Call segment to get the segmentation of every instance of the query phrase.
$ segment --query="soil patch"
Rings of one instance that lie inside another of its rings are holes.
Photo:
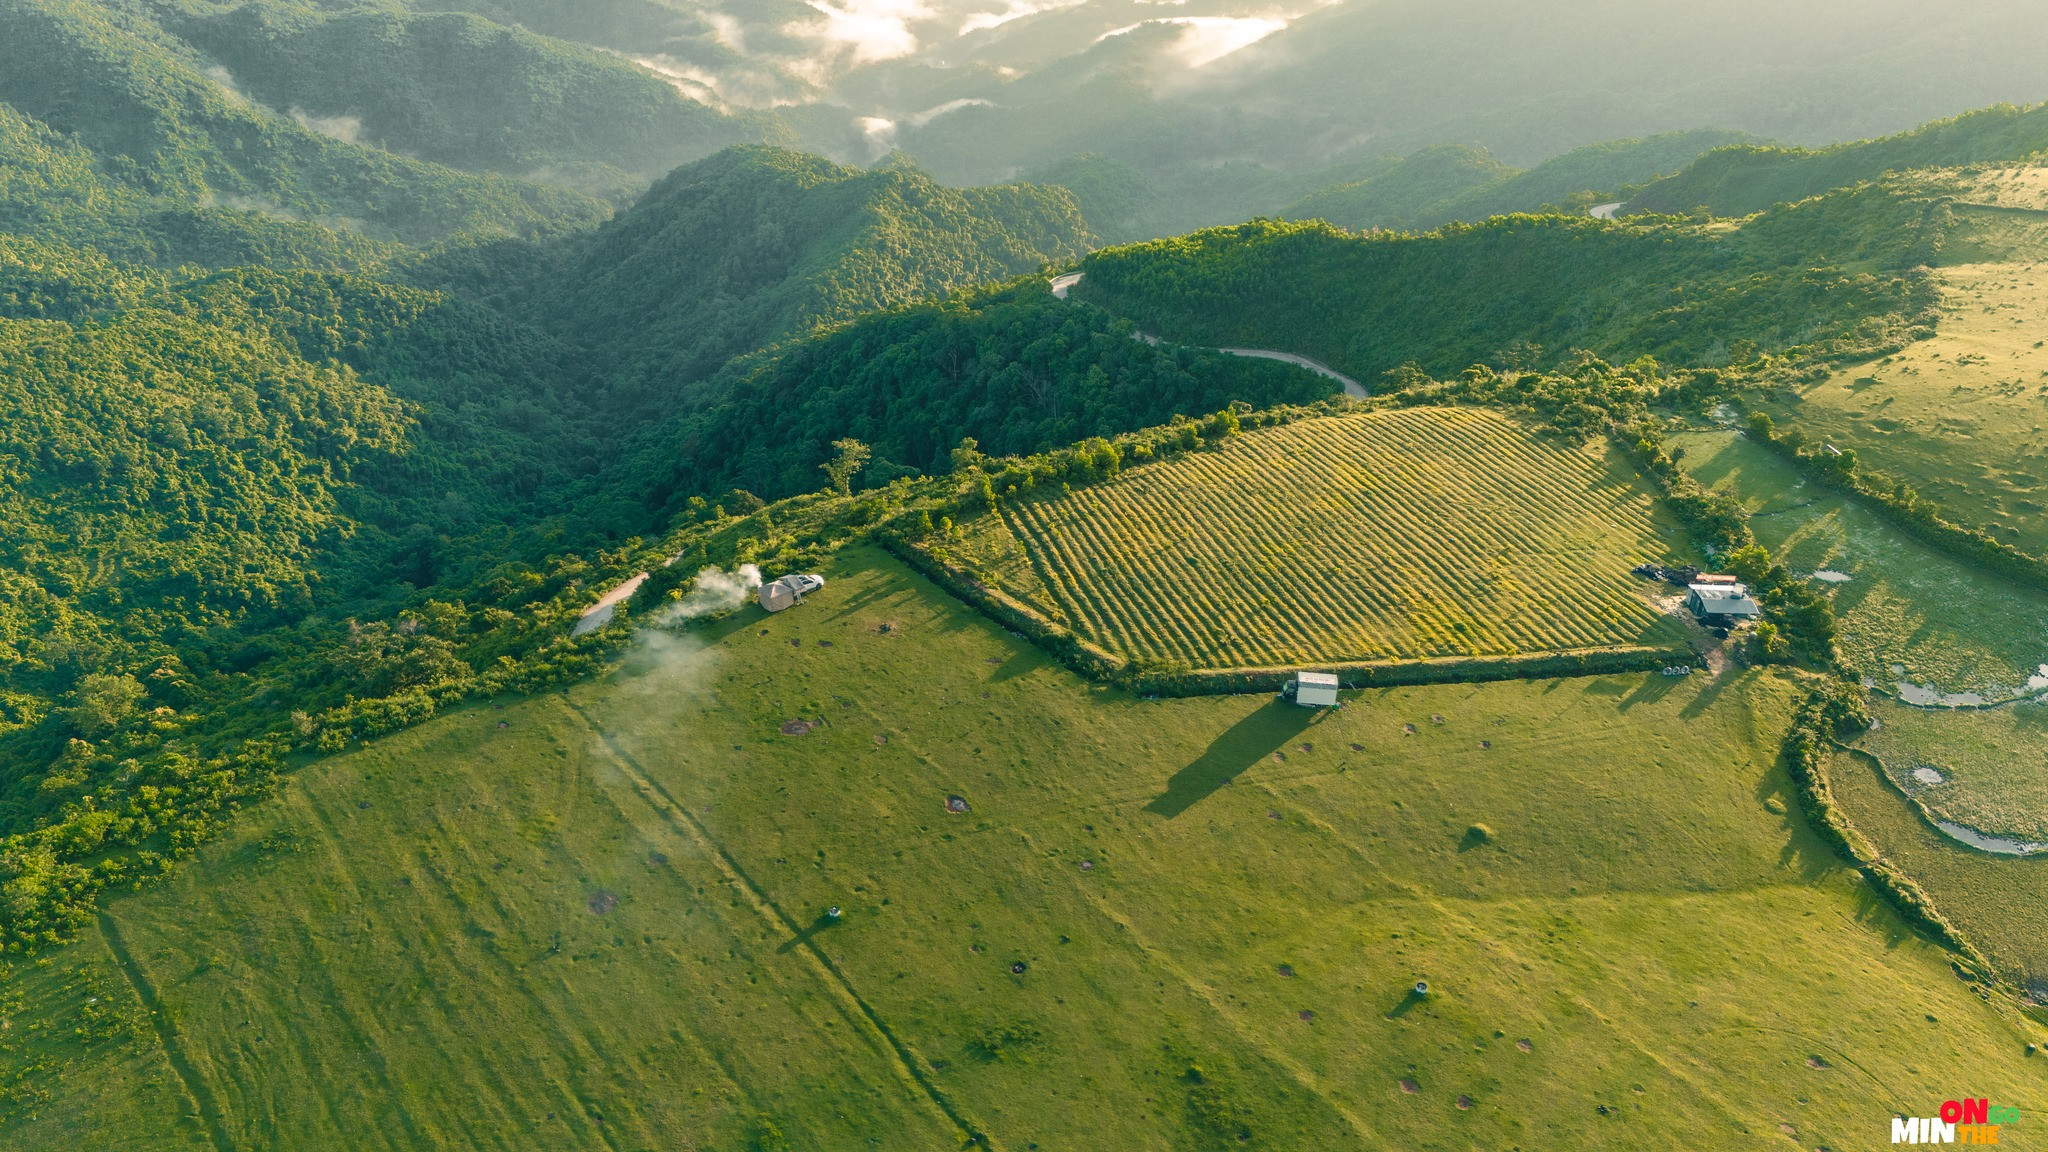
[[[591,913],[600,916],[606,915],[618,905],[618,897],[608,890],[600,889],[589,897],[587,904]]]

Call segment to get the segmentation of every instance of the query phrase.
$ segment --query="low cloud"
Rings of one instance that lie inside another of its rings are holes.
[[[1288,20],[1268,17],[1222,17],[1194,16],[1160,18],[1144,21],[1111,31],[1098,39],[1098,43],[1148,27],[1178,27],[1181,31],[1166,52],[1187,68],[1199,68],[1234,53],[1286,28]]]
[[[360,144],[361,120],[354,116],[337,116],[329,117],[310,114],[299,108],[294,107],[289,110],[289,116],[302,127],[321,135],[352,144]]]
[[[908,117],[906,123],[915,128],[922,128],[934,120],[949,113],[968,107],[977,106],[996,107],[995,101],[979,98],[963,98],[947,102]]]

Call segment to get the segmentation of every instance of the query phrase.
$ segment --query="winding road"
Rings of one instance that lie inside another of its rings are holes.
[[[1370,393],[1363,384],[1325,364],[1301,355],[1274,350],[1221,347],[1213,350],[1229,355],[1280,361],[1300,367],[1339,383],[1346,397],[1357,399],[1369,398]],[[1085,273],[1075,272],[1061,275],[1050,280],[1052,295],[1058,299],[1067,299],[1069,291],[1084,278]],[[1158,337],[1140,332],[1135,334],[1136,338],[1155,346],[1162,342]]]

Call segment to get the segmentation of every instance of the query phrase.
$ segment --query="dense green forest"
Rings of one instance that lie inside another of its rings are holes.
[[[774,499],[813,489],[837,439],[852,435],[877,454],[864,479],[879,484],[908,471],[949,471],[952,449],[969,437],[991,456],[1021,455],[1245,402],[1262,407],[1322,399],[1337,390],[1331,381],[1288,365],[1134,340],[1132,325],[1095,308],[1054,299],[1043,280],[1035,279],[885,313],[737,362],[687,399],[682,415],[666,421],[619,471],[618,494],[638,492],[656,520],[686,510],[689,498],[736,486]]]
[[[232,8],[195,5],[164,16],[164,25],[226,68],[236,85],[265,106],[286,111],[317,131],[458,167],[606,187],[627,173],[653,177],[741,138],[759,137],[768,127],[760,118],[736,120],[681,96],[670,83],[613,55],[459,12],[413,12],[377,7],[326,11],[254,0]]]
[[[860,171],[789,150],[740,146],[676,171],[654,185],[638,203],[602,228],[548,245],[503,245],[484,262],[449,272],[452,282],[494,299],[577,348],[614,385],[611,403],[658,397],[675,384],[704,379],[733,356],[800,332],[1078,257],[1090,244],[1079,210],[1065,190],[1027,184],[954,190],[905,165]]]
[[[1845,143],[1818,149],[1734,145],[1712,151],[1678,173],[1649,185],[1627,203],[1628,212],[1689,212],[1702,207],[1717,215],[1744,215],[1880,177],[1886,172],[2026,159],[2048,148],[2048,105],[2001,105],[1942,120],[1886,138]]]

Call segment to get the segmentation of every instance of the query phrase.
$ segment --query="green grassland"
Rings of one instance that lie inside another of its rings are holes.
[[[1862,467],[1896,475],[1946,510],[1948,519],[1983,528],[2010,545],[2038,554],[2048,549],[2048,329],[2041,320],[2048,298],[2043,260],[2048,258],[2048,166],[2015,164],[1914,175],[1913,180],[1947,188],[1945,210],[1952,217],[1930,273],[1940,297],[1930,335],[1879,359],[1850,362],[1822,379],[1806,382],[1764,405],[1777,419],[1858,454]]]
[[[110,904],[84,942],[0,977],[7,1148],[953,1148],[975,1130],[995,1149],[1318,1148],[1868,1147],[1894,1112],[1925,1114],[1960,1084],[2035,1113],[2048,1099],[2022,1048],[2043,1029],[1963,982],[1792,814],[1776,753],[1796,686],[1767,671],[1675,681],[1653,675],[1375,690],[1322,714],[1253,697],[1147,701],[1085,683],[872,550],[851,549],[827,568],[828,590],[783,616],[749,610],[695,634],[651,638],[620,674],[557,694],[462,710],[306,769],[164,886]]]
[[[1800,389],[1791,401],[1767,406],[1775,417],[1841,447],[1855,449],[1863,466],[1897,475],[1950,511],[1952,518],[1988,529],[2003,541],[2036,554],[2048,549],[2048,351],[2043,314],[2048,307],[2048,269],[2040,264],[1967,264],[1939,270],[1942,304],[1935,335],[1881,360],[1856,364]]]
[[[1672,551],[1677,531],[1604,442],[1585,447],[1533,436],[1510,416],[1483,409],[1416,408],[1311,419],[1231,437],[1218,448],[1136,468],[1113,481],[1054,496],[1020,500],[967,524],[962,554],[1005,589],[1120,657],[1207,668],[1540,652],[1683,643],[1681,628],[1641,600],[1629,567]]]
[[[1829,569],[1852,576],[1832,593],[1841,633],[1839,645],[1848,666],[1882,687],[1904,681],[1952,693],[1975,692],[1989,702],[2012,697],[2048,658],[2048,594],[2021,587],[1960,562],[1907,537],[1856,500],[1807,481],[1797,467],[1739,434],[1724,431],[1680,434],[1672,440],[1687,451],[1682,464],[1704,484],[1726,491],[1749,508],[1756,537],[1797,574]]]
[[[1873,757],[1844,751],[1833,758],[1828,770],[1833,798],[1859,831],[1887,861],[1910,875],[1938,906],[1995,965],[2024,983],[2037,1003],[2048,1002],[2048,857],[2017,858],[1990,854],[1963,846],[1939,832],[1908,804]]]
[[[1989,834],[2034,842],[2048,842],[2048,705],[2025,703],[2003,708],[1961,711],[1917,708],[1889,701],[1876,701],[1872,710],[1880,725],[1860,738],[1858,746],[1880,758],[1894,783],[1912,795],[1930,814]],[[1912,776],[1921,765],[1935,769],[1944,781],[1930,785]]]

